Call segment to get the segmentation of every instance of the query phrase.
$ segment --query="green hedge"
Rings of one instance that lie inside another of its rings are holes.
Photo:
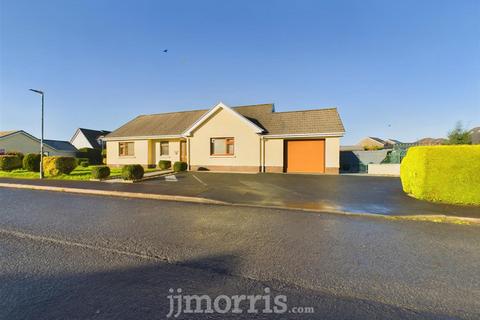
[[[401,163],[401,178],[403,189],[405,192],[419,199],[456,204],[480,204],[480,146],[473,146],[464,145],[460,146],[425,146],[413,147],[409,149],[406,156]]]
[[[5,171],[10,171],[16,169],[22,168],[22,161],[20,157],[16,155],[0,155],[0,170]]]
[[[41,159],[40,154],[31,153],[24,155],[23,162],[23,169],[28,170],[26,171],[39,172],[40,170],[40,161]]]
[[[49,157],[44,157],[43,162],[43,170],[46,176],[57,176],[61,174],[70,174],[75,168],[77,164],[75,158],[71,157],[51,156],[47,156]]]
[[[107,166],[101,165],[99,166],[94,166],[92,169],[92,178],[97,179],[104,179],[110,176],[110,168]]]
[[[143,177],[144,173],[144,169],[141,165],[137,164],[133,165],[125,165],[122,169],[122,178],[125,180],[139,180]]]
[[[80,158],[86,158],[89,160],[89,164],[93,165],[102,164],[103,160],[103,158],[100,150],[91,148],[80,148],[78,154],[77,152],[77,157]]]
[[[171,161],[167,160],[160,160],[158,164],[158,167],[163,170],[165,170],[171,168]]]
[[[77,164],[79,166],[81,166],[82,163],[85,162],[88,164],[90,164],[89,159],[87,158],[76,158]]]
[[[173,169],[175,172],[186,171],[188,166],[186,162],[175,162],[173,166]]]

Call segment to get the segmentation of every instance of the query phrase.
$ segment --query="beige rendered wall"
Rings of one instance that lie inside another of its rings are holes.
[[[21,152],[25,154],[30,153],[40,153],[40,142],[29,137],[23,134],[19,133],[20,134],[14,134],[10,136],[6,137],[0,139],[0,149],[3,149],[7,152],[12,151],[16,151]],[[44,144],[44,152],[47,152],[49,156],[71,156],[75,157],[77,153],[66,151],[59,151],[52,148]]]
[[[222,170],[223,167],[226,170],[236,170],[228,167],[236,167],[250,171],[254,170],[259,171],[260,165],[260,138],[249,125],[240,119],[239,117],[227,110],[219,109],[210,119],[206,121],[197,129],[193,133],[189,140],[190,164],[195,171],[195,167],[205,167],[214,170]],[[235,140],[235,151],[233,156],[214,156],[210,155],[210,138],[220,138],[222,137],[233,137]]]
[[[283,172],[284,162],[284,139],[280,138],[278,139],[265,139],[265,172]]]
[[[153,158],[148,151],[152,152],[152,144],[151,140],[124,140],[120,141],[107,141],[107,165],[116,165],[137,164],[146,165],[153,164]],[[134,156],[119,156],[119,142],[134,142]]]
[[[339,156],[340,154],[340,138],[338,137],[333,137],[331,138],[325,138],[325,167],[328,168],[337,168],[337,170],[340,166]],[[328,172],[328,170],[325,171]]]
[[[172,164],[177,161],[180,161],[180,141],[181,140],[178,139],[174,140],[154,140],[152,144],[154,150],[152,154],[154,155],[154,163],[157,164],[161,160],[168,160],[172,162]],[[160,155],[160,142],[162,142],[165,141],[169,142],[169,155]]]

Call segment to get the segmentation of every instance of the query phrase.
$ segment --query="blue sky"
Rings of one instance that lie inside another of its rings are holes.
[[[382,1],[96,1],[40,1],[0,0],[0,130],[22,129],[40,136],[39,97],[28,91],[31,87],[46,90],[46,136],[51,139],[69,139],[77,127],[100,129],[114,129],[137,115],[209,107],[220,101],[230,105],[238,105],[274,102],[277,111],[284,111],[337,106],[348,131],[341,144],[351,144],[368,135],[411,141],[425,136],[442,137],[459,119],[468,127],[480,126],[480,1]]]

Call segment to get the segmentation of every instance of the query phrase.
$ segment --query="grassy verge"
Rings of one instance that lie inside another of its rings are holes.
[[[386,217],[387,219],[392,220],[397,220],[420,221],[425,222],[442,223],[447,223],[461,225],[477,225],[480,223],[478,219],[458,218],[451,216],[394,216],[392,217]]]
[[[76,180],[83,181],[91,179],[92,166],[84,167],[78,166],[68,175],[61,175],[53,177],[46,177],[46,179],[59,180]],[[39,179],[39,173],[27,171],[23,169],[16,169],[18,170],[6,171],[0,171],[0,178],[7,178],[30,179]],[[122,169],[120,168],[110,168],[111,172],[111,177],[120,176]],[[149,172],[158,171],[159,169],[154,168],[150,168],[145,170],[145,172]]]

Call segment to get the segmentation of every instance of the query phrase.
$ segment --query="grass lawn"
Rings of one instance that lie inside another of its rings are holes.
[[[87,180],[91,179],[91,172],[93,166],[85,167],[78,166],[68,175],[61,175],[53,177],[46,177],[46,179],[61,180]],[[16,169],[18,170],[6,171],[0,171],[0,178],[9,178],[32,179],[39,179],[39,173],[27,171],[23,169]],[[111,172],[110,176],[120,176],[122,169],[120,168],[110,168]],[[150,168],[145,170],[145,172],[150,172],[160,170],[155,168]]]

